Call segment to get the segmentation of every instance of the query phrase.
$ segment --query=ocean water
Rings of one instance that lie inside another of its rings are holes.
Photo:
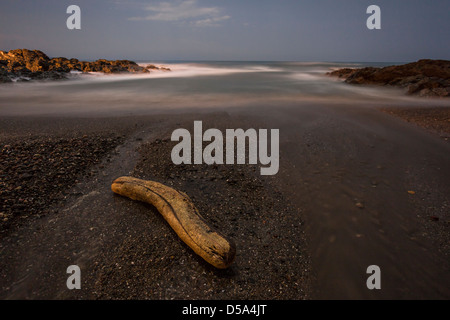
[[[80,115],[131,115],[178,110],[205,109],[222,108],[220,109],[266,106],[298,105],[331,104],[356,104],[362,107],[377,105],[449,105],[448,99],[428,99],[406,96],[402,89],[380,87],[347,85],[338,79],[327,76],[326,72],[345,67],[383,66],[392,64],[382,63],[285,62],[172,62],[139,61],[141,65],[154,64],[171,68],[171,72],[157,71],[146,74],[124,74],[106,75],[97,73],[85,74],[73,74],[68,81],[20,82],[0,85],[0,115],[45,115],[49,114]]]

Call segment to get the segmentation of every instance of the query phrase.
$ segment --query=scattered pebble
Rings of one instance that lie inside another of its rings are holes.
[[[69,188],[74,185],[79,177],[86,174],[96,174],[96,172],[86,171],[94,165],[99,163],[111,150],[124,141],[123,137],[99,136],[93,135],[89,137],[85,135],[81,137],[66,138],[52,137],[43,137],[27,140],[14,141],[4,145],[0,145],[0,210],[3,218],[0,222],[0,232],[8,229],[21,218],[48,212],[50,206],[60,200],[64,200]]]
[[[365,207],[363,203],[359,202],[358,202],[354,205],[357,205],[355,206],[361,209],[363,209]]]

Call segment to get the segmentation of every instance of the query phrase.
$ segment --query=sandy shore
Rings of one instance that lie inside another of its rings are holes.
[[[448,109],[389,109],[388,112],[422,125],[424,129],[373,109],[344,106],[340,107],[290,108],[201,113],[112,118],[0,118],[1,183],[0,298],[170,299],[298,299],[449,298],[449,198],[450,190],[449,145],[437,136],[449,132]],[[188,193],[208,221],[236,242],[238,251],[235,263],[229,270],[217,271],[193,254],[178,238],[153,208],[112,194],[110,184],[117,176],[129,175],[158,181]],[[169,136],[176,127],[192,130],[193,120],[203,120],[205,128],[280,128],[280,173],[272,177],[261,177],[257,166],[174,166],[169,155],[174,144]],[[365,285],[367,265],[378,264],[383,271],[383,289],[378,292],[367,290]],[[76,263],[82,270],[82,290],[67,291],[65,268]],[[430,127],[438,130],[439,135],[427,131]]]

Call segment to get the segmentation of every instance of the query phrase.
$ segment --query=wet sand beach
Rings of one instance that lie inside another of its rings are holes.
[[[0,237],[0,298],[7,299],[291,299],[449,299],[449,244],[450,144],[429,128],[433,119],[446,119],[449,108],[440,108],[430,119],[428,110],[391,109],[399,118],[378,109],[353,105],[306,105],[286,104],[276,108],[272,106],[223,110],[181,111],[138,116],[94,117],[65,117],[47,116],[1,117],[0,143],[2,172],[1,181],[2,219]],[[209,223],[233,240],[237,246],[236,262],[227,270],[216,270],[197,256],[180,240],[154,208],[113,194],[110,187],[112,181],[123,174],[157,181],[187,193]],[[194,120],[202,120],[205,128],[275,128],[280,130],[280,172],[274,176],[260,176],[258,165],[174,165],[169,157],[175,142],[170,141],[171,132],[178,128],[192,129]],[[66,268],[74,263],[82,269],[82,290],[66,290]],[[382,290],[369,291],[366,286],[368,265],[379,265],[382,273]],[[437,121],[441,132],[448,132],[448,122]],[[403,120],[412,118],[422,127]]]

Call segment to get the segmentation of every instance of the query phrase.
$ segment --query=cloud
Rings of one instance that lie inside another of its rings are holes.
[[[195,26],[199,27],[210,26],[219,26],[219,22],[227,20],[231,18],[231,17],[227,15],[225,16],[221,16],[203,19],[202,20],[198,20],[194,22]]]
[[[175,3],[167,2],[161,2],[155,5],[148,5],[143,9],[151,13],[142,17],[135,17],[129,18],[129,20],[136,21],[150,21],[187,22],[197,27],[214,26],[218,26],[220,21],[224,21],[230,18],[230,16],[221,14],[222,9],[217,7],[202,7],[198,5],[197,0],[187,0],[183,1],[179,1]]]

